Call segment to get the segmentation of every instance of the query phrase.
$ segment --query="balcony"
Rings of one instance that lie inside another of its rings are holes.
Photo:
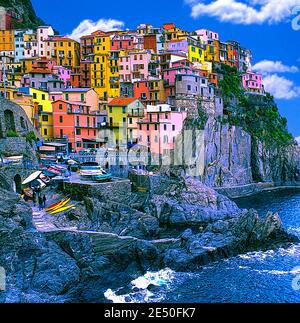
[[[65,54],[61,53],[59,53],[58,56],[60,58],[64,58],[65,56]]]

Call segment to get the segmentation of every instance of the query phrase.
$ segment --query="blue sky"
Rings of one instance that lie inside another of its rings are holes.
[[[300,16],[300,0],[174,0],[170,1],[162,0],[154,0],[150,2],[131,0],[117,0],[111,1],[87,0],[83,1],[75,0],[31,0],[37,13],[45,22],[52,25],[62,34],[72,34],[78,36],[80,29],[86,31],[97,27],[106,28],[122,26],[131,29],[142,23],[150,23],[155,26],[160,26],[166,22],[174,22],[179,26],[190,31],[202,28],[218,31],[222,40],[234,39],[240,42],[246,47],[251,49],[253,53],[253,64],[256,69],[264,74],[266,86],[275,97],[282,115],[288,118],[289,129],[295,137],[300,136],[300,30],[293,30],[292,25],[293,19],[296,27],[300,26],[300,20],[296,19],[297,11]],[[84,22],[87,18],[91,22]]]

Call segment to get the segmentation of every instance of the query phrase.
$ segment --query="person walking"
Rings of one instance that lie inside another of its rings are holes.
[[[43,208],[46,208],[46,202],[47,200],[45,194],[43,196]]]
[[[40,195],[38,198],[39,210],[40,212],[43,208],[43,199]]]

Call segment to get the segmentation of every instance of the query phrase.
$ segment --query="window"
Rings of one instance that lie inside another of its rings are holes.
[[[155,143],[158,143],[158,137],[159,136],[155,135],[154,140]]]
[[[191,85],[187,85],[187,90],[190,91],[191,91]]]
[[[42,94],[42,100],[45,100],[45,94]]]
[[[76,135],[81,135],[81,129],[76,129]]]
[[[59,122],[62,123],[63,123],[63,116],[59,116]]]
[[[133,122],[132,118],[129,118],[129,124],[133,124]]]
[[[59,104],[59,109],[62,110],[63,106],[62,104]]]
[[[112,107],[109,107],[109,113],[112,113],[113,111]]]
[[[47,136],[48,134],[48,129],[44,129],[43,132],[44,136]]]
[[[76,146],[79,147],[83,146],[82,145],[81,142],[76,142]]]
[[[166,145],[168,142],[168,136],[166,135],[164,135],[163,140],[163,141]]]
[[[158,125],[156,123],[155,125],[155,129],[157,132],[158,128]]]
[[[65,94],[65,98],[68,102],[69,98],[69,94]]]
[[[42,121],[44,122],[48,122],[48,115],[42,115]]]
[[[175,131],[175,127],[176,129],[175,125],[172,125],[172,131]]]
[[[84,94],[81,94],[81,102],[84,102]]]
[[[126,118],[125,117],[122,119],[124,124],[125,122],[126,124]]]
[[[122,113],[125,114],[126,112],[126,107],[122,107]]]
[[[60,138],[63,138],[63,129],[60,129]]]
[[[164,131],[167,131],[167,126],[168,125],[164,124]]]
[[[33,99],[37,99],[37,94],[35,93],[33,93]]]

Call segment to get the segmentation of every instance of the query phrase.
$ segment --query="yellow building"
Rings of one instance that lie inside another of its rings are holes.
[[[120,97],[120,84],[119,63],[119,59],[120,51],[111,51],[110,40],[110,35],[105,33],[100,32],[95,34],[94,43],[94,57],[93,62],[91,65],[91,87],[95,89],[99,96],[100,100],[105,100],[106,102],[109,98]]]
[[[21,73],[24,74],[28,74],[31,70],[32,72],[32,66],[36,58],[25,58],[20,60],[20,65]]]
[[[139,119],[144,117],[144,113],[145,107],[138,99],[134,98],[116,98],[111,100],[107,106],[108,120],[109,126],[113,131],[114,136],[113,140],[113,144],[119,146],[126,146],[129,142],[133,143],[137,142],[138,125],[137,122]]]
[[[177,26],[173,23],[168,23],[163,25],[167,43],[168,41],[181,40],[189,34],[188,32],[183,30],[183,29],[176,27]]]
[[[43,137],[44,139],[49,140],[53,138],[53,115],[52,100],[50,100],[48,92],[40,90],[34,88],[30,88],[30,95],[32,95],[34,104],[35,103],[37,103],[38,107],[39,121],[39,125],[40,133]]]
[[[59,66],[63,66],[67,68],[71,69],[80,65],[80,44],[76,41],[66,37],[58,36],[50,36],[47,45],[50,50],[51,48],[51,58],[55,60]]]
[[[14,30],[1,30],[0,33],[0,52],[4,51],[7,52],[14,52]]]

